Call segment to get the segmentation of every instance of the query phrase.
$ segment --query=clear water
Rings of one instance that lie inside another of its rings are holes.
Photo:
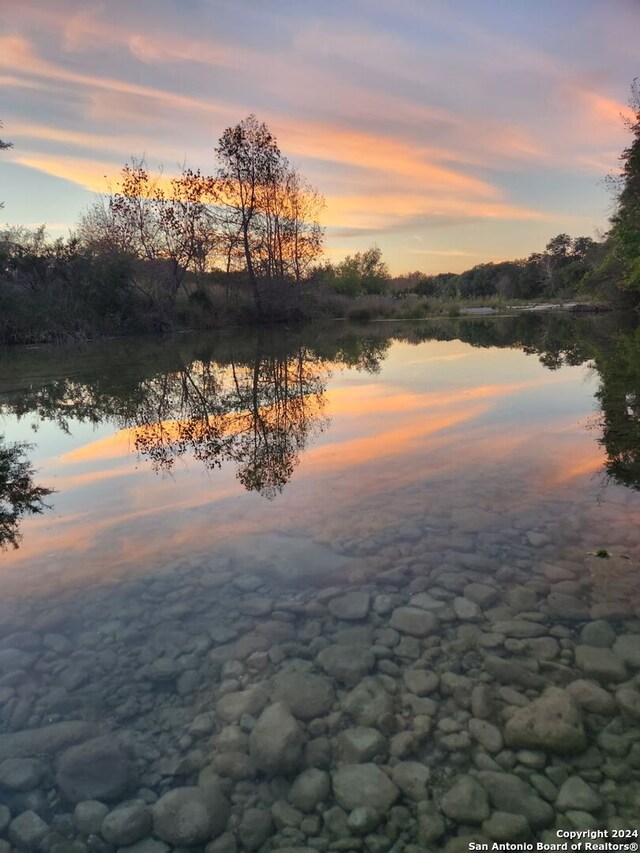
[[[556,832],[587,828],[632,829],[640,807],[640,605],[636,427],[637,337],[614,320],[561,315],[307,330],[299,333],[275,331],[5,352],[0,363],[0,429],[7,442],[29,439],[35,483],[54,489],[42,514],[16,520],[16,544],[0,553],[0,763],[0,798],[10,811],[0,835],[16,846],[105,851],[141,843],[160,853],[168,847],[224,850],[467,850],[471,834],[479,841],[561,840]],[[189,788],[173,802],[168,791]]]

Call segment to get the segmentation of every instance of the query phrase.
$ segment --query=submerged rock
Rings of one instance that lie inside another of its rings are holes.
[[[348,811],[361,807],[368,807],[384,813],[392,806],[400,794],[399,789],[377,765],[370,763],[343,766],[332,773],[332,780],[335,799],[340,806]]]
[[[204,842],[216,837],[224,831],[229,817],[229,804],[220,791],[214,788],[183,787],[171,790],[159,799],[153,807],[153,829],[156,836],[174,846],[190,846]]]
[[[524,707],[517,709],[507,722],[504,735],[507,746],[515,748],[543,749],[560,754],[569,754],[579,752],[586,747],[587,741],[579,708],[568,691],[557,688],[550,688],[543,696]]]
[[[56,782],[67,799],[75,803],[86,799],[115,800],[127,791],[135,782],[135,770],[127,754],[118,741],[110,737],[101,737],[71,748],[60,757],[57,767]]]
[[[294,716],[305,721],[314,719],[322,716],[330,710],[335,700],[335,690],[330,680],[326,677],[303,671],[286,671],[275,676],[273,682],[272,700],[284,702]]]
[[[490,811],[487,793],[477,780],[470,776],[462,776],[454,784],[442,797],[441,808],[445,815],[461,823],[472,824],[480,824],[489,817]]]
[[[278,702],[266,708],[261,715],[251,733],[249,741],[250,754],[257,767],[269,775],[288,774],[297,769],[301,763],[304,738],[301,728],[284,703]]]

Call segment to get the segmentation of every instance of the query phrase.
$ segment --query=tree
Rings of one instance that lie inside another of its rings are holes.
[[[621,262],[622,268],[621,286],[626,290],[640,291],[640,81],[637,77],[631,84],[631,96],[629,104],[633,112],[633,118],[627,120],[627,125],[632,135],[632,142],[623,152],[621,156],[622,169],[619,179],[619,189],[616,211],[611,219],[612,225],[610,236],[613,258]]]
[[[324,202],[319,193],[305,181],[282,154],[274,137],[264,123],[260,123],[253,114],[237,125],[224,131],[215,150],[218,160],[218,203],[227,240],[227,268],[231,268],[233,259],[243,264],[259,316],[265,315],[264,289],[270,284],[299,283],[321,251],[323,234],[318,218]]]
[[[5,444],[4,437],[0,435],[0,549],[10,546],[17,548],[20,540],[19,527],[20,520],[24,515],[41,513],[46,506],[43,499],[50,494],[51,490],[35,485],[33,481],[34,471],[24,455],[29,446],[23,443]]]
[[[82,244],[99,253],[114,252],[141,260],[135,283],[156,306],[164,320],[172,323],[178,293],[189,271],[204,272],[215,244],[214,214],[212,205],[215,198],[215,180],[185,166],[177,177],[164,182],[161,174],[151,175],[144,160],[134,160],[123,168],[120,183],[106,203],[98,202],[83,216],[79,231]]]
[[[0,150],[5,150],[13,147],[13,143],[4,141],[0,138]],[[0,209],[4,208],[4,203],[0,201]],[[0,128],[4,127],[3,126],[2,122],[0,122]]]

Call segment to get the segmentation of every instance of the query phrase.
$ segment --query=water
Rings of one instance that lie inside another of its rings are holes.
[[[0,363],[0,402],[5,443],[27,439],[35,484],[54,490],[42,515],[16,514],[0,560],[0,798],[0,837],[30,849],[108,852],[143,841],[147,853],[188,846],[208,850],[467,850],[471,833],[478,841],[558,840],[557,831],[594,828],[632,829],[640,807],[640,612],[637,431],[638,339],[616,319],[557,315],[273,331],[5,352]]]

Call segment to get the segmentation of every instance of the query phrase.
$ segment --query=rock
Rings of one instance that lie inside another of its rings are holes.
[[[197,787],[183,787],[171,790],[160,798],[152,808],[154,834],[164,841],[174,846],[189,846],[207,841],[220,835],[225,829],[229,815],[229,804],[220,791],[212,787],[205,790]]]
[[[107,814],[103,821],[101,828],[101,835],[109,843],[119,847],[131,845],[142,839],[150,833],[152,828],[152,814],[150,809],[144,802],[134,802],[122,805]]]
[[[8,807],[4,804],[0,804],[0,835],[3,835],[11,820],[11,813]]]
[[[497,655],[487,655],[485,662],[485,666],[486,670],[493,678],[501,683],[509,685],[517,684],[525,688],[540,689],[544,686],[545,681],[533,668],[526,665],[521,661],[515,661],[506,659]]]
[[[8,830],[8,837],[12,844],[21,849],[25,849],[29,851],[34,851],[38,849],[41,843],[49,831],[48,825],[33,811],[28,811],[24,812],[10,822]]]
[[[277,702],[265,708],[251,733],[249,742],[251,756],[257,767],[269,775],[287,774],[297,769],[301,763],[304,738],[300,727],[284,703]]]
[[[616,708],[616,704],[613,698],[606,690],[590,681],[579,679],[569,684],[566,689],[579,707],[588,712],[609,716],[615,713]]]
[[[68,800],[75,803],[86,799],[111,800],[118,799],[131,787],[135,780],[134,768],[122,746],[112,737],[101,737],[68,749],[60,758],[57,765],[56,782]]]
[[[55,755],[69,747],[95,737],[97,729],[93,725],[79,721],[66,721],[39,728],[31,729],[0,735],[0,760],[11,758],[44,756],[48,757]]]
[[[332,772],[333,791],[336,801],[340,806],[348,811],[361,807],[367,807],[385,813],[393,805],[400,793],[397,787],[379,767],[371,763],[347,765]]]
[[[432,612],[426,611],[419,607],[411,606],[397,607],[393,612],[389,623],[390,627],[412,636],[422,638],[434,633],[437,631],[439,624],[439,618]]]
[[[99,801],[91,800],[79,802],[74,809],[74,822],[79,833],[84,836],[95,835],[99,833],[104,819],[109,812],[109,807]]]
[[[599,810],[602,806],[602,797],[597,793],[579,776],[571,776],[562,785],[558,794],[555,805],[560,811],[577,810],[581,810],[590,812]]]
[[[366,807],[360,807],[351,811],[347,819],[347,825],[350,830],[358,835],[362,835],[372,831],[379,825],[382,815],[377,810]]]
[[[630,686],[624,686],[618,689],[615,694],[615,699],[623,715],[624,716],[633,720],[640,720],[640,689]]]
[[[613,651],[615,655],[629,665],[636,668],[640,668],[640,634],[623,634],[617,638],[613,646]]]
[[[369,612],[370,602],[370,597],[369,593],[360,591],[351,591],[329,601],[328,608],[332,615],[339,619],[346,620],[360,620],[365,618]]]
[[[254,778],[258,769],[248,754],[238,751],[228,751],[226,752],[221,752],[213,756],[211,764],[214,770],[219,776],[237,781]]]
[[[304,817],[303,813],[293,807],[287,802],[283,800],[278,800],[271,806],[271,813],[276,829],[281,830],[287,828],[295,828],[299,827]]]
[[[392,698],[376,677],[369,677],[362,680],[345,698],[342,703],[344,708],[359,725],[366,726],[374,725],[385,715],[391,713],[393,706]]]
[[[348,686],[354,686],[366,675],[372,670],[375,663],[375,656],[367,647],[334,644],[322,650],[317,657],[318,662],[328,675]]]
[[[495,811],[489,819],[483,822],[482,827],[483,832],[494,841],[501,842],[516,842],[525,840],[531,836],[531,830],[528,822],[524,815],[518,814],[514,814],[507,812]]]
[[[495,622],[492,626],[492,632],[499,634],[503,634],[508,637],[524,639],[542,636],[547,633],[547,628],[542,624],[524,619],[516,619]]]
[[[572,621],[580,621],[589,619],[589,609],[586,604],[574,596],[568,594],[556,592],[551,592],[547,598],[547,608],[551,614],[565,620]]]
[[[492,607],[500,598],[500,592],[494,587],[479,583],[470,583],[464,587],[463,592],[464,597],[476,603],[482,608]]]
[[[433,692],[438,687],[440,680],[439,675],[432,671],[416,668],[409,668],[404,670],[403,675],[403,679],[406,689],[418,696],[426,696]]]
[[[391,778],[395,785],[410,799],[417,801],[424,800],[428,798],[427,786],[430,778],[430,769],[421,763],[412,761],[405,761],[397,764],[392,770]]]
[[[275,676],[273,682],[272,700],[284,702],[295,717],[302,720],[311,720],[322,716],[329,712],[335,700],[335,692],[331,682],[327,677],[300,671],[287,671]]]
[[[260,848],[263,843],[272,835],[273,823],[270,812],[264,809],[254,808],[248,808],[243,813],[238,832],[239,838],[242,844],[243,849],[249,851],[254,851]]]
[[[344,730],[336,737],[337,750],[343,763],[352,764],[368,762],[377,756],[384,755],[387,749],[387,741],[378,729],[370,727],[353,727]]]
[[[604,682],[617,682],[625,680],[627,676],[625,663],[609,649],[582,645],[575,648],[575,658],[577,666],[588,676]]]
[[[439,809],[431,802],[422,801],[418,805],[417,809],[418,813],[418,839],[421,845],[427,846],[440,839],[444,834],[446,830],[445,821]]]
[[[610,648],[616,639],[616,634],[610,624],[604,620],[596,620],[587,623],[582,630],[580,635],[581,643],[588,646],[604,648]]]
[[[534,830],[545,828],[555,820],[555,812],[551,806],[540,798],[532,787],[519,777],[513,774],[491,771],[479,771],[478,780],[486,790],[494,808],[501,811],[524,816]]]
[[[31,758],[18,758],[14,759],[7,759],[0,764],[0,787],[10,791],[21,792],[29,791],[38,786],[46,771],[46,766],[41,761]]]
[[[504,733],[504,738],[507,746],[518,749],[542,749],[561,754],[569,754],[579,752],[586,747],[586,737],[579,709],[569,692],[558,688],[551,688],[541,697],[531,702],[527,706],[517,709],[507,722]]]
[[[442,796],[441,808],[446,816],[458,822],[468,824],[479,824],[488,818],[490,813],[488,797],[486,792],[476,779],[470,776],[463,776],[458,778],[452,787]]]
[[[502,749],[504,744],[502,734],[498,728],[485,720],[472,718],[469,722],[469,732],[474,739],[488,752],[493,754],[498,752]]]
[[[170,847],[162,841],[149,837],[125,848],[120,848],[116,853],[169,853]]]
[[[309,768],[301,773],[294,781],[289,792],[289,802],[296,808],[304,812],[313,812],[317,805],[327,800],[330,792],[330,778],[327,772],[314,768]]]
[[[227,693],[219,699],[216,705],[216,711],[219,717],[226,722],[231,723],[237,721],[246,714],[257,717],[268,703],[268,693],[264,686],[259,685],[245,690]]]
[[[453,610],[458,619],[465,621],[478,621],[482,619],[482,612],[478,604],[465,597],[455,597],[453,603]]]

